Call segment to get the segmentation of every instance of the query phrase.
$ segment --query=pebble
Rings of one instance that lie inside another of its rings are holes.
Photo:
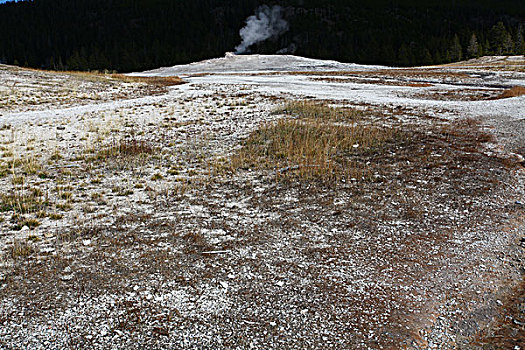
[[[67,275],[63,275],[61,278],[62,281],[69,281],[73,279],[74,278],[74,274],[71,274]]]

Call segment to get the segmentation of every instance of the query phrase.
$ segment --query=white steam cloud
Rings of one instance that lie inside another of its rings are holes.
[[[239,31],[243,42],[235,48],[237,54],[245,53],[251,45],[273,37],[277,37],[289,30],[289,24],[282,16],[282,8],[276,5],[270,8],[268,5],[262,5],[256,9],[255,15],[248,17],[246,21],[246,26]]]

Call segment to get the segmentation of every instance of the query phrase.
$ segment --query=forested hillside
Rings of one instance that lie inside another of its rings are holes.
[[[525,2],[518,0],[435,0],[427,1],[405,0],[287,0],[275,1],[241,0],[34,0],[26,2],[0,4],[0,62],[42,68],[81,70],[109,69],[126,72],[171,65],[220,56],[240,43],[239,31],[246,20],[260,4],[277,4],[283,7],[283,16],[289,23],[289,30],[277,39],[265,41],[252,47],[252,53],[274,53],[283,49],[294,54],[317,58],[328,58],[349,62],[396,65],[423,65],[448,62],[489,54],[525,54]]]

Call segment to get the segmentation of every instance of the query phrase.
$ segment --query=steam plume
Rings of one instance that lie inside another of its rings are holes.
[[[256,9],[255,15],[248,17],[246,21],[246,26],[239,31],[243,42],[235,48],[237,54],[245,53],[251,45],[273,37],[275,38],[289,30],[288,22],[282,17],[282,8],[276,5],[270,8],[268,5],[262,5]]]

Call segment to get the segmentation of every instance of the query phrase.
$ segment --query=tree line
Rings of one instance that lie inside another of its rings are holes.
[[[290,25],[290,30],[280,37],[271,39],[253,46],[250,50],[255,53],[287,52],[314,58],[334,59],[347,62],[403,66],[440,64],[486,55],[525,55],[525,6],[514,0],[432,0],[423,2],[412,0],[281,0],[277,1],[243,0],[34,0],[0,5],[0,62],[31,67],[64,70],[112,70],[127,72],[185,63],[220,56],[240,43],[239,31],[245,20],[261,4],[279,4],[283,9],[283,15]]]

